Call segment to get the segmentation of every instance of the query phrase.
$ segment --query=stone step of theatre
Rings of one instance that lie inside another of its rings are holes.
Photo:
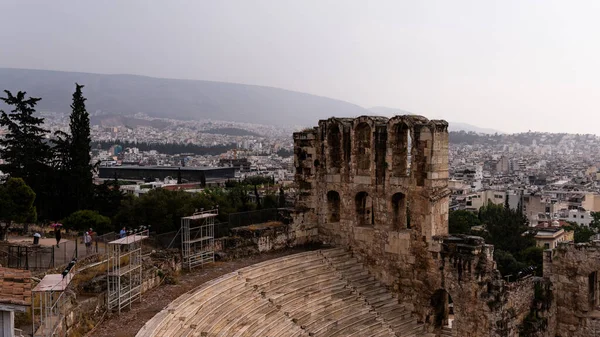
[[[374,279],[360,263],[346,250],[333,248],[296,254],[256,264],[218,278],[178,298],[145,324],[135,337],[171,336],[175,337],[192,336],[208,337],[219,336],[257,337],[274,336],[288,337],[293,336],[316,336],[329,337],[352,336],[431,336],[424,332],[424,328],[384,285]]]

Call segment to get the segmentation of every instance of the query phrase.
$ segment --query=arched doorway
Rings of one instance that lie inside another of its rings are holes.
[[[340,201],[340,197],[338,191],[329,191],[327,194],[327,221],[331,223],[340,222],[340,207],[341,209]]]
[[[408,207],[406,197],[404,194],[399,192],[400,193],[395,193],[392,197],[391,201],[392,205],[392,229],[395,230],[408,229]]]
[[[454,317],[453,302],[451,297],[448,292],[444,289],[438,289],[431,298],[431,305],[433,309],[433,324],[436,329],[447,329],[452,328]]]
[[[355,205],[357,221],[357,226],[370,226],[374,225],[373,203],[372,199],[367,192],[358,192],[355,198]]]

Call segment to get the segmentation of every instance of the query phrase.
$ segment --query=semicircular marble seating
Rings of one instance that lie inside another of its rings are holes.
[[[423,327],[385,286],[375,279],[351,253],[338,248],[295,254],[249,266],[206,283],[199,288],[178,298],[145,324],[136,337],[167,336],[172,337],[195,336],[203,337],[224,336],[280,336],[284,337],[301,336],[321,336],[325,337],[344,336],[428,336]]]

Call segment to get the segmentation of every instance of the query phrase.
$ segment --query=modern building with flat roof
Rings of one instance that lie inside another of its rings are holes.
[[[193,182],[200,182],[203,186],[208,181],[214,180],[235,179],[235,167],[172,167],[150,166],[131,166],[103,166],[99,167],[99,178],[106,179],[113,179],[115,178],[125,180],[154,181],[157,179],[162,180],[168,177],[176,180],[180,174],[182,181]]]

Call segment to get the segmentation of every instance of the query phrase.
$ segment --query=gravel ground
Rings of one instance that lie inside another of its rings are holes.
[[[113,314],[104,319],[104,321],[87,335],[95,337],[133,337],[146,322],[159,312],[171,302],[181,295],[199,286],[208,281],[247,266],[264,261],[300,252],[305,251],[305,249],[291,249],[287,250],[271,253],[224,262],[217,262],[202,269],[195,270],[190,273],[182,273],[179,278],[177,284],[173,285],[162,285],[149,291],[142,295],[142,301],[134,303],[130,311],[123,312],[119,315]]]

